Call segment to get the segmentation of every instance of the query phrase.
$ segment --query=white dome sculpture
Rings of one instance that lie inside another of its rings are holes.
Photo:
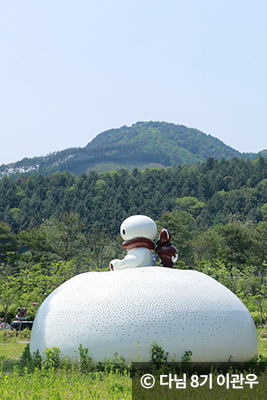
[[[203,362],[219,362],[228,361],[231,355],[233,361],[246,361],[258,354],[258,339],[253,320],[247,308],[231,291],[210,277],[197,271],[172,269],[160,267],[142,267],[111,272],[90,272],[78,275],[64,283],[48,296],[39,309],[34,322],[30,342],[31,356],[38,349],[42,355],[46,348],[59,347],[63,356],[78,358],[78,348],[80,344],[88,349],[95,362],[102,361],[106,358],[112,358],[115,352],[123,356],[128,364],[136,360],[138,353],[138,340],[140,344],[140,361],[149,361],[149,351],[151,344],[157,340],[160,346],[179,362],[185,351],[192,351],[192,361]]]

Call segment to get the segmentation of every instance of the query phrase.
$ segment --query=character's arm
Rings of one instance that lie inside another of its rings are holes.
[[[140,266],[145,259],[146,255],[146,249],[142,248],[139,248],[135,249],[134,254],[127,254],[124,258],[123,260],[112,260],[110,263],[110,269],[113,270],[119,270],[127,268],[134,268]]]

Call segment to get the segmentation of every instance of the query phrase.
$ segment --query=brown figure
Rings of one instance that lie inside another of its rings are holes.
[[[156,243],[157,246],[155,250],[156,254],[157,254],[161,261],[161,266],[166,267],[172,268],[175,264],[178,258],[178,251],[171,241],[170,242],[171,236],[170,231],[167,229],[163,229],[160,233],[158,241]]]

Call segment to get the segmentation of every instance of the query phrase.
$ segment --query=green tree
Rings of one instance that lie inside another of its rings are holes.
[[[218,228],[216,226],[215,228],[211,228],[197,232],[194,236],[190,243],[193,253],[193,258],[196,265],[197,265],[202,261],[200,260],[205,260],[211,262],[217,258],[219,253],[220,245],[220,236],[218,232]]]
[[[263,203],[265,204],[261,207],[261,212],[264,220],[267,220],[267,203]]]
[[[55,253],[60,255],[62,259],[66,262],[76,255],[77,255],[82,246],[85,242],[85,238],[83,232],[82,234],[83,224],[79,220],[79,215],[72,212],[68,213],[64,213],[60,218],[59,221],[56,221],[54,227],[55,229],[52,235],[53,239],[52,247]],[[47,228],[53,228],[53,220],[51,225],[47,224]]]
[[[261,284],[263,284],[264,277],[266,276],[266,272],[267,252],[267,221],[262,221],[256,226],[253,237],[253,242],[252,246],[253,254],[253,260],[255,264],[257,267],[257,272],[259,277],[261,277]]]
[[[187,197],[177,198],[176,199],[176,203],[179,210],[189,212],[195,218],[199,215],[202,210],[206,207],[206,204],[204,202],[200,202],[197,198],[190,196],[185,196]]]
[[[17,258],[17,253],[18,247],[16,237],[11,231],[11,229],[9,225],[3,222],[0,222],[0,263],[14,265],[15,262]]]
[[[238,221],[234,221],[222,227],[220,232],[221,234],[221,256],[229,270],[231,271],[233,267],[240,269],[242,269],[247,262],[250,262],[251,251],[253,243],[251,236],[251,229],[249,226]]]
[[[125,255],[125,251],[121,245],[122,240],[120,236],[116,237],[112,234],[106,229],[99,229],[95,226],[90,233],[86,236],[87,244],[83,252],[83,257],[87,257],[88,268],[91,270],[108,270],[110,261],[115,258],[123,258]]]
[[[49,259],[51,254],[53,250],[51,240],[48,235],[46,228],[44,224],[40,225],[42,226],[37,227],[31,226],[27,229],[23,231],[20,231],[19,236],[18,234],[19,239],[24,251],[30,251],[30,259],[27,255],[21,258],[26,259],[35,263],[39,263],[42,258]]]
[[[4,271],[2,269],[2,273],[0,275],[0,303],[4,310],[4,319],[5,325],[7,322],[7,316],[8,310],[9,308],[16,299],[18,295],[19,288],[20,288],[17,276],[8,274]]]

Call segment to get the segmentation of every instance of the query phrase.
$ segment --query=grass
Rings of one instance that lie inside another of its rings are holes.
[[[19,368],[14,368],[10,374],[0,374],[0,384],[1,400],[6,399],[14,400],[19,399],[35,400],[40,399],[56,400],[63,399],[131,399],[131,382],[130,377],[113,372],[104,375],[100,373],[91,373],[80,375],[75,371],[63,371],[65,370],[54,371],[53,369],[43,370],[35,369],[31,374],[25,369],[22,374]]]
[[[132,384],[128,369],[123,367],[118,363],[113,363],[112,360],[101,365],[98,370],[86,369],[86,364],[90,367],[90,358],[87,358],[87,354],[84,350],[82,351],[83,361],[79,364],[72,364],[68,362],[57,364],[57,353],[53,349],[46,352],[47,357],[46,362],[38,365],[38,356],[33,361],[29,362],[28,355],[28,344],[19,342],[15,336],[3,341],[1,332],[0,337],[0,396],[1,400],[40,400],[45,399],[50,400],[77,399],[88,400],[92,399],[96,400],[101,399],[127,400],[132,398]]]
[[[259,328],[257,329],[259,340],[259,354],[260,354],[265,357],[267,357],[267,329]],[[264,334],[266,331],[266,335]]]
[[[116,363],[111,360],[101,365],[98,369],[91,367],[91,361],[85,349],[80,348],[80,363],[72,364],[65,360],[64,364],[57,361],[57,353],[52,349],[47,351],[47,361],[42,363],[40,359],[36,357],[35,364],[28,359],[28,347],[24,337],[9,336],[0,331],[0,394],[1,400],[40,400],[38,399],[59,400],[68,399],[73,400],[80,399],[84,400],[97,399],[127,400],[132,398],[132,380],[128,369],[123,367],[121,363],[116,359]],[[267,358],[267,340],[259,340],[259,354]],[[245,392],[240,390],[234,395],[227,391],[227,398],[232,399],[244,398]],[[171,393],[159,394],[155,397],[151,397],[153,391],[150,391],[150,398],[171,398]],[[266,329],[258,329],[259,339],[262,339],[265,334],[259,335]],[[190,391],[186,390],[183,393],[181,398],[186,399]],[[256,395],[259,388],[256,388],[252,395]],[[197,391],[198,397],[201,398],[201,390]],[[148,390],[145,395],[148,396]],[[141,397],[143,400],[147,397]],[[165,389],[161,387],[160,390]]]
[[[27,332],[21,333],[21,335],[17,337],[15,332],[9,331],[0,332],[0,366],[2,364],[2,372],[10,373],[13,368],[17,366],[25,348],[27,340],[29,340],[29,333],[27,336]]]

